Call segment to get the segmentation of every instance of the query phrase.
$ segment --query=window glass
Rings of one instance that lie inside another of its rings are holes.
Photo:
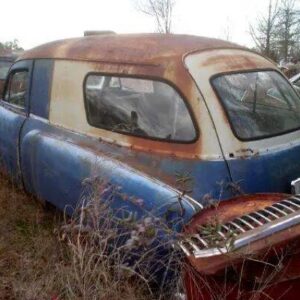
[[[7,88],[5,96],[5,101],[6,101],[14,105],[24,108],[25,106],[25,102],[26,94],[28,83],[28,72],[26,71],[19,71],[12,73],[9,78],[8,88]]]
[[[86,80],[85,91],[86,98],[87,116],[89,123],[93,126],[114,131],[121,132],[147,137],[169,140],[187,142],[194,140],[196,136],[196,132],[189,112],[182,98],[173,88],[166,84],[161,82],[141,79],[112,77],[96,75],[89,75]]]
[[[12,63],[10,62],[4,61],[0,61],[0,80],[5,80],[9,70]]]
[[[244,139],[253,139],[268,136],[272,136],[296,129],[300,127],[300,99],[298,95],[283,76],[274,71],[261,71],[259,72],[253,72],[236,74],[224,75],[218,77],[213,80],[213,84],[223,103],[228,114],[233,127],[238,137]]]

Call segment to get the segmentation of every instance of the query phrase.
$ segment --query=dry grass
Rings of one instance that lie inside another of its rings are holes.
[[[57,239],[53,232],[54,228],[59,224],[59,215],[53,211],[46,211],[39,202],[28,196],[21,191],[15,189],[5,177],[1,176],[0,181],[0,299],[22,299],[26,300],[43,299],[50,299],[60,291],[61,287],[61,283],[57,281],[57,271],[60,265],[64,263],[61,246],[57,243]]]
[[[14,187],[3,175],[0,179],[0,299],[40,300],[47,299],[55,300],[72,299],[92,300],[121,299],[127,300],[174,299],[174,291],[180,292],[180,282],[174,280],[170,283],[166,281],[167,277],[162,272],[159,283],[154,290],[152,277],[155,267],[164,266],[178,272],[182,268],[189,267],[182,265],[180,258],[168,255],[167,259],[158,259],[155,255],[155,251],[149,250],[149,246],[162,229],[169,236],[172,243],[172,233],[153,217],[149,216],[139,221],[129,218],[121,220],[115,218],[110,209],[110,199],[105,203],[100,204],[98,200],[107,190],[107,186],[100,182],[92,188],[90,193],[84,200],[84,205],[78,208],[73,218],[66,218],[54,209],[45,209],[40,202]],[[280,270],[282,256],[278,254],[278,261],[271,265],[267,263],[263,269],[261,280],[254,282],[256,292],[248,298],[255,300],[259,299],[264,287]],[[213,282],[211,288],[208,281],[200,276],[195,277],[196,282],[210,290],[211,299],[226,299],[231,288],[227,284],[227,279],[232,281],[232,273],[225,281],[223,286],[216,287]],[[239,291],[245,267],[243,263],[242,269],[235,279]],[[238,292],[237,299],[244,299],[244,293]],[[168,247],[172,246],[157,244],[156,249],[161,246]],[[163,293],[172,290],[173,295]],[[249,261],[250,257],[246,257],[245,262]],[[123,237],[128,241],[124,243]],[[260,263],[265,264],[264,259]]]
[[[141,259],[135,259],[133,267],[128,263],[135,254],[137,249],[145,249],[152,239],[155,228],[148,218],[136,224],[128,218],[126,235],[129,239],[127,244],[119,248],[119,242],[125,234],[118,231],[120,223],[113,218],[108,206],[99,206],[98,202],[92,201],[84,208],[79,208],[72,219],[65,219],[63,215],[53,209],[45,209],[40,202],[14,187],[3,175],[0,179],[0,299],[10,299],[35,300],[51,299],[55,300],[66,299],[81,299],[85,300],[100,299],[123,299],[137,300],[164,299],[161,290],[157,289],[155,295],[150,287],[149,273],[147,273],[153,265],[153,253],[144,251]],[[98,196],[101,191],[101,184],[96,191]],[[92,200],[94,195],[90,195]]]

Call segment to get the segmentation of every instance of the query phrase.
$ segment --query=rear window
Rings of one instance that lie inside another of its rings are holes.
[[[127,134],[170,141],[187,142],[192,142],[196,137],[196,133],[192,119],[183,99],[174,88],[165,83],[157,81],[134,78],[119,77],[96,75],[92,74],[87,77],[85,84],[85,97],[88,123],[93,126],[96,127]]]
[[[300,128],[300,99],[298,95],[284,77],[275,71],[259,71],[253,72],[223,75],[217,77],[212,80],[213,85],[226,110],[233,129],[237,137],[243,140],[250,140],[279,135]]]

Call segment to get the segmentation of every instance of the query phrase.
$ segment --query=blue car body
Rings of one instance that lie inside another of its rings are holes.
[[[0,152],[2,168],[20,185],[28,192],[71,214],[84,192],[84,183],[87,178],[97,178],[120,188],[127,197],[118,197],[115,207],[124,207],[140,216],[150,212],[157,216],[168,215],[170,219],[181,219],[181,225],[189,221],[196,212],[211,201],[230,199],[238,193],[278,192],[290,193],[290,182],[300,175],[300,132],[296,130],[278,136],[252,141],[241,141],[234,134],[218,98],[211,88],[210,77],[216,74],[234,71],[277,69],[271,62],[260,56],[231,43],[210,39],[189,36],[137,35],[110,35],[67,40],[50,43],[25,52],[11,68],[5,90],[0,105]],[[87,74],[95,74],[146,79],[165,82],[176,90],[185,100],[195,128],[196,135],[193,141],[181,142],[138,136],[91,126],[87,120],[84,87]],[[28,79],[20,90],[24,92],[24,105],[17,105],[9,100],[14,75],[25,70]]]

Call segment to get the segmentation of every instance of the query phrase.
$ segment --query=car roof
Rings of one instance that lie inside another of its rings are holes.
[[[26,59],[51,58],[58,59],[81,60],[136,64],[160,64],[167,60],[178,58],[182,59],[183,55],[193,52],[210,49],[231,48],[244,49],[244,48],[231,42],[210,38],[187,35],[163,34],[107,34],[109,35],[90,36],[60,40],[45,44],[24,52],[19,58],[19,60]]]

